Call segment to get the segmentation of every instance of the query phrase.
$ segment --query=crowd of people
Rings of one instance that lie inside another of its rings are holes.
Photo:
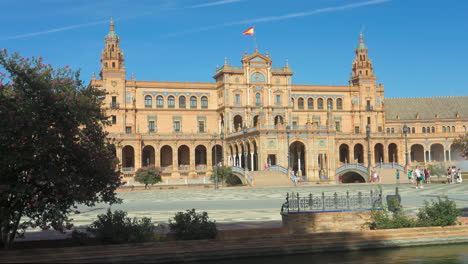
[[[424,184],[431,184],[431,177],[430,170],[426,168],[422,168],[418,166],[413,170],[409,170],[407,175],[409,183],[416,184],[416,188],[420,189],[424,188]],[[447,172],[446,176],[447,180],[446,184],[453,184],[457,183],[461,184],[463,180],[462,178],[461,169],[458,169],[454,166],[447,168]],[[397,183],[400,183],[400,172],[401,171],[397,170],[396,175],[396,179]]]

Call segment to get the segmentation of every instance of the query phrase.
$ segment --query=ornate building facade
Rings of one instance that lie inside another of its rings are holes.
[[[110,30],[105,39],[105,47],[102,52],[100,78],[93,77],[90,85],[103,89],[108,93],[103,103],[112,124],[106,127],[110,137],[116,139],[118,156],[124,175],[130,178],[139,167],[155,165],[163,169],[163,178],[197,178],[212,175],[214,164],[232,166],[242,182],[252,183],[257,172],[273,168],[301,176],[307,181],[336,181],[339,174],[344,182],[367,181],[369,171],[377,167],[400,168],[437,161],[450,163],[460,158],[451,141],[461,133],[466,133],[468,125],[468,96],[423,98],[384,98],[384,85],[378,83],[362,34],[355,52],[350,83],[342,86],[302,85],[292,84],[293,72],[287,61],[283,67],[273,67],[270,54],[262,54],[257,50],[252,54],[243,54],[240,67],[231,65],[225,60],[224,65],[216,70],[213,83],[137,81],[132,74],[131,80],[126,80],[125,58],[111,20]]]

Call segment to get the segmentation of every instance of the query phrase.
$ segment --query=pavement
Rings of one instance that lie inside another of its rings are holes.
[[[170,218],[174,217],[175,213],[193,208],[198,212],[206,211],[211,221],[215,219],[220,229],[270,228],[281,227],[281,220],[280,209],[285,200],[286,193],[299,192],[302,197],[309,194],[318,195],[323,192],[327,194],[351,192],[350,194],[360,192],[367,193],[371,190],[377,190],[377,184],[367,184],[348,184],[326,185],[321,184],[286,187],[266,187],[207,189],[191,189],[157,190],[125,192],[119,192],[117,196],[123,199],[123,203],[111,206],[111,210],[125,210],[130,217],[150,217],[152,221],[161,224],[167,224]],[[423,189],[416,189],[415,185],[407,183],[400,184],[381,184],[383,195],[394,194],[398,185],[403,207],[407,213],[416,213],[418,209],[424,207],[424,202],[445,195],[450,199],[456,202],[458,208],[468,211],[468,184],[433,184],[425,185]],[[79,206],[78,210],[82,213],[71,216],[76,227],[84,227],[96,219],[98,214],[103,214],[110,206],[106,204],[99,204],[94,207]],[[57,238],[51,231],[44,232],[27,232],[26,240],[34,240],[52,237]]]

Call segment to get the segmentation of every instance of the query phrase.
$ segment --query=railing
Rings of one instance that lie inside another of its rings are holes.
[[[295,175],[293,170],[290,171],[288,175],[288,169],[284,167],[278,165],[274,165],[270,167],[266,170],[273,171],[278,171],[284,173],[288,178],[289,176],[290,180],[294,182]],[[306,177],[302,176],[303,181],[306,179],[304,178]]]
[[[172,171],[173,169],[173,167],[171,166],[167,166],[165,167],[161,167],[161,171]]]
[[[178,168],[178,170],[186,171],[190,170],[190,165],[179,165]]]
[[[124,167],[123,166],[122,171],[126,172],[130,172],[135,170],[135,168],[133,167]]]
[[[249,185],[252,185],[253,179],[252,180],[252,176],[248,171],[247,174],[245,169],[240,167],[234,166],[232,167],[231,168],[232,172],[238,173],[244,176],[244,178],[248,181]]]
[[[120,108],[120,104],[115,102],[111,102],[113,103],[110,103],[110,108],[115,109],[116,109]]]
[[[373,111],[373,106],[366,105],[366,111]]]
[[[368,171],[367,167],[364,166],[364,165],[357,163],[355,164],[346,164],[338,168],[337,168],[335,173],[337,174],[346,170],[351,169],[359,170],[367,173]]]
[[[332,195],[326,195],[323,191],[321,195],[314,195],[311,193],[304,197],[300,197],[299,193],[287,193],[285,202],[281,208],[281,213],[300,212],[326,211],[335,210],[345,210],[368,209],[377,209],[382,208],[382,191],[375,191],[371,190],[368,195],[359,192],[355,195],[350,195],[348,190],[345,194],[338,195],[336,192]]]
[[[207,165],[196,165],[195,168],[195,170],[206,170],[207,169]]]
[[[397,169],[403,171],[405,170],[404,166],[394,163],[378,163],[378,165],[374,167],[374,169],[383,168]]]

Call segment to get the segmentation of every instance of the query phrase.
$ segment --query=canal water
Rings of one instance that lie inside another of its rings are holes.
[[[392,263],[424,264],[428,263],[447,264],[468,264],[468,244],[456,244],[454,245],[432,246],[417,246],[401,248],[385,249],[377,249],[360,251],[340,252],[332,252],[316,254],[310,254],[290,255],[266,257],[244,258],[236,258],[231,255],[232,259],[220,261],[203,261],[204,264],[218,263],[219,264],[232,264],[236,263],[247,264],[303,264],[317,263],[324,264],[329,263],[352,264],[388,264]]]

